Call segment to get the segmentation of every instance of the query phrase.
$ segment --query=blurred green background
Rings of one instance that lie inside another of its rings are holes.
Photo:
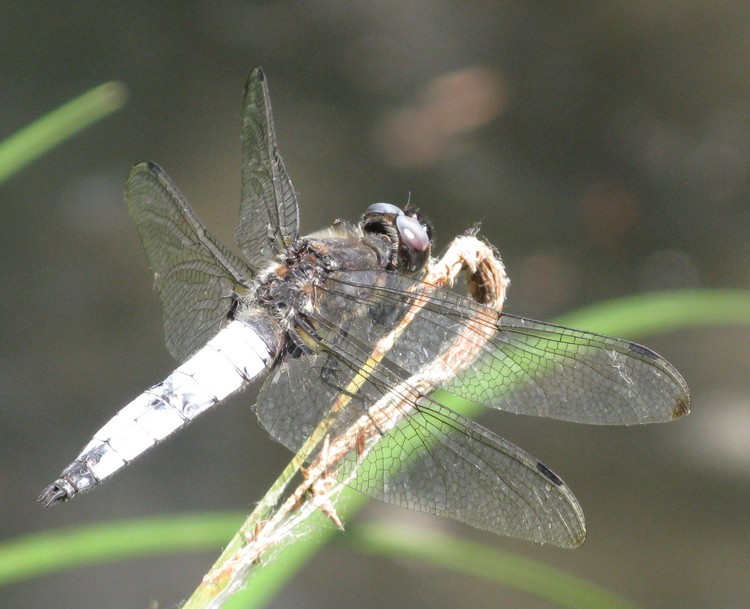
[[[208,509],[250,510],[290,458],[257,424],[250,410],[252,391],[230,401],[93,493],[49,512],[34,499],[115,411],[174,367],[163,345],[159,305],[138,239],[121,197],[129,166],[146,158],[162,163],[215,234],[231,244],[239,201],[239,130],[242,87],[251,67],[262,64],[269,78],[280,146],[301,202],[303,231],[315,230],[337,217],[355,219],[370,202],[410,200],[434,221],[438,251],[456,234],[481,221],[483,234],[500,249],[512,280],[508,311],[545,319],[607,298],[667,288],[750,287],[750,4],[743,2],[465,2],[220,2],[94,4],[4,3],[0,10],[0,140],[103,80],[120,80],[130,90],[126,108],[37,161],[0,187],[0,538],[95,521]],[[388,518],[446,530],[558,566],[643,604],[661,608],[746,607],[750,597],[750,427],[749,330],[731,327],[662,334],[643,341],[678,366],[693,390],[693,415],[677,424],[639,428],[595,428],[493,413],[484,422],[545,461],[565,478],[583,505],[590,530],[587,543],[574,552],[491,537],[455,523],[373,503],[357,520]],[[469,577],[426,568],[418,563],[368,557],[339,542],[326,547],[274,602],[272,607],[549,607],[542,602]],[[78,608],[169,606],[188,596],[219,552],[138,560],[74,571],[0,590],[0,606]]]

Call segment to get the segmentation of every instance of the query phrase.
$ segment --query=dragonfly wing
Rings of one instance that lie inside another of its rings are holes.
[[[446,516],[494,532],[573,548],[581,543],[585,535],[584,517],[574,496],[558,476],[531,455],[452,410],[446,402],[450,395],[508,411],[590,423],[628,424],[669,420],[686,413],[690,401],[686,385],[674,368],[650,350],[630,342],[505,315],[464,297],[385,270],[333,272],[326,281],[317,285],[307,321],[319,343],[314,354],[286,361],[265,385],[257,407],[258,416],[272,436],[309,461],[322,458],[331,463],[341,481],[361,491],[394,504]]]
[[[252,273],[245,263],[225,248],[208,232],[175,185],[161,168],[154,163],[146,162],[134,166],[128,177],[125,194],[129,211],[134,220],[145,250],[162,306],[167,348],[177,360],[183,361],[205,344],[228,320],[240,292],[249,285]]]
[[[281,252],[299,237],[299,213],[295,192],[277,147],[268,88],[263,71],[256,67],[249,76],[246,86],[243,108],[242,147],[242,195],[239,222],[236,233],[237,242],[252,268],[257,271],[269,263],[276,253]]]
[[[471,361],[459,364],[464,367],[444,383],[442,389],[466,400],[511,412],[543,416],[582,423],[603,424],[631,424],[668,421],[688,413],[690,400],[687,385],[675,368],[656,353],[633,342],[500,313],[455,293],[429,287],[409,277],[382,272],[376,280],[371,270],[334,274],[322,288],[335,299],[345,299],[376,310],[402,309],[411,301],[420,311],[401,334],[387,356],[393,364],[412,373],[437,357],[442,357],[452,366],[458,365],[445,355],[459,341],[472,351]],[[346,330],[364,342],[386,330],[363,320]]]
[[[357,490],[390,503],[450,518],[499,534],[562,547],[578,547],[585,540],[585,523],[582,509],[571,491],[558,476],[534,457],[498,435],[455,412],[435,399],[420,397],[414,412],[376,443],[364,459],[355,451],[350,452],[342,471],[358,469],[351,485]]]
[[[384,366],[364,380],[355,380],[368,359],[360,347],[343,336],[330,350],[284,363],[264,385],[255,411],[273,437],[311,462],[322,454],[323,438],[328,438],[326,461],[342,483],[385,502],[454,519],[494,533],[566,547],[578,547],[585,538],[584,516],[576,498],[558,476],[523,450],[438,402],[409,387],[409,381]],[[356,392],[350,391],[355,383],[359,385]]]

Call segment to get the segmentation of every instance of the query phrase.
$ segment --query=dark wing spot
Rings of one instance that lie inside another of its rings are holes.
[[[635,343],[630,343],[629,348],[630,350],[643,356],[654,360],[658,359],[657,354],[647,348]]]
[[[555,484],[559,486],[565,485],[564,484],[563,480],[556,474],[542,463],[538,461],[537,466],[538,470]]]
[[[149,170],[157,176],[164,175],[164,171],[162,169],[158,164],[152,161],[147,161],[145,162]]]
[[[682,417],[690,412],[690,398],[686,396],[681,398],[676,402],[672,411],[672,418],[674,419]]]

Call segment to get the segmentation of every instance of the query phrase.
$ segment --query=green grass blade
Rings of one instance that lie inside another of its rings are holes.
[[[218,513],[170,515],[160,517],[98,524],[28,535],[0,544],[0,586],[47,574],[92,564],[98,564],[151,555],[211,549],[221,545],[238,527],[245,516],[240,513]]]
[[[656,292],[623,297],[582,308],[564,315],[555,320],[558,324],[585,329],[590,331],[633,339],[654,334],[697,327],[709,327],[729,325],[750,325],[750,290],[717,289],[713,290],[687,290]]]
[[[371,524],[357,527],[349,537],[356,549],[368,553],[401,558],[406,557],[418,560],[424,563],[492,581],[550,602],[556,606],[572,609],[638,609],[638,605],[617,596],[607,590],[557,569],[486,545],[461,539],[454,536],[414,527],[408,527],[391,524]]]
[[[102,84],[65,104],[17,132],[0,144],[0,184],[31,162],[56,146],[61,142],[122,107],[127,97],[127,90],[121,82],[112,81]]]

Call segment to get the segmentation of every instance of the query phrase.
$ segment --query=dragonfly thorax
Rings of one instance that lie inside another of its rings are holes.
[[[304,351],[312,342],[309,338],[316,339],[317,327],[313,314],[318,289],[332,273],[356,270],[386,271],[392,269],[394,253],[390,243],[382,234],[368,234],[363,232],[360,227],[338,221],[334,226],[298,240],[287,248],[284,261],[270,268],[260,278],[255,291],[255,304],[276,320],[286,332],[292,343]]]

